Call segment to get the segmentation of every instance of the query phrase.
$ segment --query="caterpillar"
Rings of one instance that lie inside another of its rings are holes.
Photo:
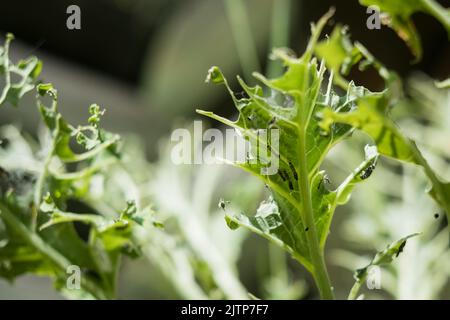
[[[279,170],[279,174],[283,181],[285,181],[289,178],[287,176],[286,178],[285,171],[283,170]]]
[[[292,163],[289,161],[289,165],[292,172],[295,180],[298,181],[298,176],[297,172],[294,167]]]
[[[271,127],[274,123],[275,125],[276,119],[277,121],[276,117],[274,117],[269,121],[268,126]]]

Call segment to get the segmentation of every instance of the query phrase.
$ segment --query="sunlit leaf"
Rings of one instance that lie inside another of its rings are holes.
[[[321,30],[330,15],[321,19],[312,30],[312,37],[305,53],[299,59],[283,49],[274,49],[273,56],[281,60],[286,67],[286,72],[278,78],[269,79],[259,74],[254,74],[266,87],[250,87],[238,77],[239,84],[248,96],[240,99],[229,86],[225,77],[217,67],[211,68],[208,75],[208,81],[225,85],[239,113],[238,119],[234,121],[229,120],[209,112],[198,110],[198,112],[234,128],[250,142],[250,156],[263,161],[256,162],[248,161],[233,164],[257,176],[267,185],[271,192],[271,197],[261,203],[255,215],[249,216],[242,213],[226,213],[227,225],[232,229],[242,226],[258,234],[283,248],[315,275],[318,270],[316,255],[322,255],[328,234],[334,211],[337,205],[345,203],[355,184],[364,180],[370,176],[363,170],[373,170],[377,156],[376,148],[371,148],[363,164],[336,190],[329,190],[326,173],[320,169],[326,155],[332,147],[351,134],[353,127],[345,124],[332,124],[326,133],[320,125],[321,119],[317,116],[330,109],[334,112],[348,112],[356,108],[356,102],[360,97],[371,94],[368,90],[350,83],[346,84],[347,92],[340,96],[335,92],[331,77],[328,82],[324,79],[325,63],[319,63],[313,56]],[[267,149],[267,154],[275,155],[279,161],[276,172],[268,172],[270,156],[258,158],[261,148]],[[263,130],[276,129],[279,135],[278,144],[261,134]],[[338,69],[344,58],[344,54],[330,66]],[[310,208],[303,196],[310,193]],[[312,251],[317,243],[319,252]],[[308,191],[303,187],[306,181]],[[360,178],[365,173],[367,177]]]

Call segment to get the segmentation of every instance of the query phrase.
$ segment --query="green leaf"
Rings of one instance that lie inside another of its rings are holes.
[[[352,192],[356,184],[361,182],[369,178],[373,172],[375,168],[378,158],[378,151],[376,147],[367,145],[365,148],[365,159],[342,183],[337,190],[337,204],[342,205],[348,202],[350,198]]]
[[[48,276],[56,280],[65,282],[67,268],[71,265],[76,265],[88,272],[96,274],[94,261],[93,261],[86,244],[80,239],[72,225],[68,224],[61,225],[57,228],[37,233],[32,230],[28,225],[27,221],[22,218],[19,209],[12,204],[6,205],[2,201],[0,204],[0,217],[6,227],[8,235],[8,244],[0,250],[0,275],[10,280],[20,275],[27,273],[33,273],[39,275]],[[96,278],[87,273],[82,275],[83,286],[93,294],[96,298],[105,298],[107,294],[101,289],[101,285]]]
[[[318,43],[315,49],[316,55],[324,60],[328,69],[334,73],[336,85],[337,84],[345,88],[348,85],[344,79],[340,76],[341,73],[348,74],[349,70],[361,57],[358,51],[356,51],[350,40],[346,35],[346,29],[339,25],[334,28],[331,36],[328,40],[324,40]]]
[[[420,37],[411,18],[414,13],[421,12],[429,14],[435,17],[444,27],[447,31],[449,37],[450,39],[450,13],[449,9],[442,6],[435,0],[417,0],[413,1],[407,0],[359,0],[360,4],[368,7],[371,6],[377,6],[382,12],[382,23],[385,24],[397,32],[397,33],[407,44],[415,57],[415,62],[421,61],[422,55],[422,50]]]
[[[402,86],[398,75],[394,72],[388,69],[379,61],[359,42],[352,43],[348,32],[348,28],[337,25],[334,29],[330,38],[320,41],[315,48],[315,54],[324,61],[328,69],[333,72],[333,79],[334,83],[344,89],[348,88],[349,84],[343,76],[347,76],[353,67],[357,66],[360,71],[365,71],[368,67],[373,67],[384,81],[387,87],[392,89],[390,93],[394,98],[398,98],[402,96]]]
[[[367,90],[360,93],[356,99],[356,107],[351,110],[334,109],[326,106],[319,115],[323,120],[318,124],[325,132],[329,132],[337,124],[345,124],[366,133],[374,140],[381,155],[422,166],[432,185],[429,192],[436,201],[447,213],[448,220],[450,220],[450,193],[447,182],[443,182],[432,169],[424,158],[414,142],[403,134],[390,116],[390,111],[403,97],[399,76],[386,68],[369,53],[366,48],[359,43],[351,44],[349,37],[345,30],[338,25],[333,32],[330,40],[324,40],[319,43],[315,53],[323,58],[327,66],[336,72],[334,82],[341,87],[346,86],[348,82],[340,75],[346,75],[353,65],[358,65],[361,70],[369,66],[373,66],[385,81],[386,88],[383,92],[372,93]],[[335,52],[340,52],[335,59]]]
[[[42,96],[49,95],[52,99],[52,105],[47,107],[38,99],[38,106],[44,122],[52,134],[52,138],[54,142],[54,154],[60,158],[63,162],[77,162],[92,159],[100,153],[106,150],[117,156],[117,144],[119,140],[119,136],[105,131],[99,127],[101,117],[104,113],[104,110],[100,110],[99,106],[95,104],[91,105],[89,109],[90,116],[88,120],[89,125],[74,127],[67,123],[59,112],[58,107],[57,91],[53,88],[52,84],[41,84],[37,86],[38,93]],[[87,151],[79,154],[73,152],[70,146],[73,137]]]
[[[248,140],[250,147],[246,161],[232,163],[260,178],[271,191],[271,196],[267,201],[263,201],[254,216],[227,213],[225,218],[228,225],[232,230],[242,226],[256,233],[283,248],[302,264],[314,275],[322,277],[318,285],[324,297],[331,297],[332,293],[326,288],[323,267],[317,257],[322,256],[333,214],[336,206],[345,202],[355,184],[365,180],[355,177],[374,165],[377,155],[373,148],[364,163],[341,187],[334,191],[328,189],[326,173],[320,168],[329,150],[335,145],[351,134],[353,127],[346,124],[331,124],[326,133],[320,125],[320,118],[316,116],[330,109],[335,112],[347,112],[356,108],[356,102],[360,97],[371,93],[361,87],[357,87],[351,82],[346,85],[346,93],[340,96],[335,92],[330,78],[327,85],[324,79],[325,63],[319,64],[313,56],[321,30],[332,13],[332,11],[312,27],[312,37],[305,53],[299,59],[285,49],[274,49],[273,56],[281,60],[286,67],[286,72],[278,78],[268,79],[259,74],[254,74],[266,87],[250,87],[238,76],[238,82],[248,97],[238,98],[229,86],[226,79],[218,67],[211,68],[208,77],[213,83],[225,85],[239,113],[238,119],[234,121],[229,120],[209,112],[197,110],[197,112],[232,127]],[[268,170],[275,162],[278,166],[275,171]],[[342,62],[338,60],[332,63],[335,67]],[[279,139],[271,140],[278,135]],[[310,199],[304,198],[309,194]]]
[[[388,26],[397,32],[398,36],[407,43],[412,53],[414,54],[416,62],[421,60],[422,56],[422,50],[420,38],[411,17],[413,13],[420,11],[425,11],[421,1],[398,0],[394,1],[388,0],[360,0],[360,3],[365,6],[378,6],[384,15],[381,21]]]
[[[329,108],[323,110],[321,115],[323,119],[320,124],[321,128],[328,132],[332,123],[344,123],[363,131],[373,138],[381,154],[397,159],[409,162],[415,162],[413,149],[411,149],[410,140],[405,137],[393,121],[388,118],[389,106],[389,101],[384,93],[368,95],[357,100],[358,109],[346,112],[336,112]]]
[[[121,214],[118,219],[108,219],[102,216],[93,214],[82,214],[60,211],[49,194],[45,198],[39,210],[50,215],[49,220],[40,226],[40,231],[64,223],[80,222],[92,226],[95,231],[91,230],[91,236],[101,240],[101,248],[109,253],[117,250],[134,257],[140,250],[138,245],[132,240],[132,229],[138,225],[142,225],[145,218],[144,216],[136,217],[136,208],[134,202],[130,202]]]
[[[30,272],[44,276],[54,276],[54,271],[53,266],[46,261],[40,252],[29,246],[24,242],[20,236],[12,230],[10,230],[4,221],[0,218],[0,277],[4,278],[11,281],[17,277],[25,273]]]
[[[57,91],[51,83],[39,83],[37,79],[41,69],[41,64],[35,57],[13,64],[8,57],[10,42],[13,36],[8,36],[4,47],[0,47],[0,74],[5,76],[5,85],[0,94],[0,106],[6,101],[16,105],[25,93],[35,88],[37,104],[43,123],[48,130],[48,135],[40,149],[18,134],[21,140],[13,139],[8,143],[13,147],[2,149],[2,155],[9,159],[14,159],[18,146],[28,148],[30,152],[25,162],[32,164],[30,168],[22,169],[9,161],[5,161],[6,168],[0,168],[0,276],[11,281],[22,274],[31,273],[36,275],[47,276],[54,280],[55,288],[70,297],[107,299],[115,297],[117,289],[117,275],[122,254],[135,257],[140,255],[140,247],[132,235],[136,227],[143,223],[151,213],[149,209],[141,210],[130,200],[123,211],[117,213],[117,217],[106,218],[95,213],[83,214],[68,212],[69,200],[74,200],[83,204],[89,199],[89,192],[94,174],[101,176],[112,162],[119,160],[118,147],[119,136],[103,130],[100,126],[101,117],[105,112],[97,105],[90,105],[88,125],[75,127],[68,123],[58,109],[58,100]],[[73,264],[81,269],[81,289],[78,293],[66,288],[67,270]],[[89,230],[88,240],[80,235],[74,227],[78,223],[88,224]],[[73,142],[78,142],[81,153],[77,153],[72,150]],[[51,105],[47,106],[40,99],[46,96],[51,99]],[[11,74],[19,75],[20,80],[16,83],[11,82]],[[153,221],[155,226],[162,226],[157,221]]]
[[[352,300],[357,298],[359,290],[361,286],[367,278],[368,274],[369,268],[373,266],[381,266],[386,265],[390,263],[403,251],[407,241],[410,238],[420,234],[416,233],[407,236],[390,244],[383,250],[376,253],[376,254],[370,263],[364,267],[359,269],[355,271],[354,277],[356,281],[355,285],[353,286],[349,295],[349,299]]]
[[[450,187],[448,182],[443,182],[430,166],[417,147],[414,141],[405,136],[389,115],[390,105],[389,94],[387,90],[383,92],[366,95],[357,100],[357,109],[345,112],[341,112],[327,108],[321,114],[322,120],[320,123],[322,130],[329,131],[335,123],[346,124],[364,132],[372,138],[377,147],[380,154],[389,157],[421,166],[428,177],[432,186],[429,192],[439,205],[446,211],[448,220],[450,221]]]
[[[218,67],[214,66],[208,70],[208,72],[207,76],[205,80],[206,83],[222,84],[226,81],[225,80],[222,73]]]
[[[37,84],[37,89],[38,93],[40,96],[44,96],[48,94],[54,97],[56,97],[56,91],[51,83],[42,83],[38,85]]]
[[[244,227],[278,245],[283,248],[294,257],[303,263],[308,270],[312,271],[312,267],[310,262],[306,260],[303,253],[306,248],[306,242],[303,229],[298,228],[298,232],[290,226],[294,223],[301,223],[299,218],[296,222],[288,221],[284,224],[283,219],[290,218],[286,215],[281,215],[277,202],[272,198],[269,199],[261,203],[255,215],[251,217],[249,217],[243,214],[231,215],[226,214],[225,218],[228,226],[233,230],[239,227]],[[295,242],[301,240],[301,245]]]

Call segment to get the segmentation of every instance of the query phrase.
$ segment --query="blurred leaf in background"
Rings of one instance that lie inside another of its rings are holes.
[[[145,98],[152,103],[152,108],[164,110],[163,117],[168,119],[176,115],[192,115],[193,107],[200,104],[214,103],[219,91],[213,91],[200,80],[204,78],[204,73],[211,65],[220,63],[224,70],[234,73],[239,69],[239,56],[232,31],[233,26],[227,18],[226,9],[228,2],[242,2],[234,0],[222,0],[220,1],[207,1],[185,2],[171,18],[159,32],[159,36],[154,41],[146,59],[146,66],[143,72],[143,82],[140,90]],[[253,0],[249,1],[242,1],[248,16],[252,37],[251,41],[256,44],[255,52],[262,52],[266,48],[270,26],[269,22],[273,0]],[[241,11],[235,14],[246,14]],[[246,45],[252,47],[251,42]],[[236,28],[242,27],[237,24]]]
[[[378,251],[392,239],[398,239],[405,235],[419,231],[420,235],[409,241],[403,252],[394,263],[385,268],[382,273],[382,289],[395,299],[437,299],[450,297],[449,284],[450,274],[448,266],[450,262],[450,254],[448,233],[446,229],[445,214],[423,191],[428,183],[417,167],[396,165],[391,161],[387,161],[387,166],[380,166],[372,181],[355,192],[353,197],[351,218],[343,224],[342,235],[349,243],[352,248],[367,252],[368,247]],[[415,75],[409,79],[407,90],[411,98],[403,102],[396,111],[400,123],[417,142],[443,177],[448,178],[450,174],[448,163],[448,139],[443,138],[449,136],[447,110],[450,104],[450,91],[436,88],[433,81],[422,75]],[[335,250],[333,255],[335,263],[351,270],[355,270],[367,264],[367,259],[343,250]],[[344,148],[337,150],[330,162],[335,166],[341,167],[343,163],[351,162],[356,155],[353,147],[347,144]],[[381,291],[375,290],[366,290],[365,295],[369,298],[380,297]],[[364,144],[364,139],[355,137],[356,141]],[[411,116],[411,109],[415,111]]]

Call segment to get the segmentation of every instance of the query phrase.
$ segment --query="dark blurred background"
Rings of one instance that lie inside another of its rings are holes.
[[[151,147],[162,135],[170,130],[174,118],[195,118],[195,108],[202,106],[224,107],[223,114],[233,110],[226,107],[229,101],[221,88],[212,88],[203,82],[207,69],[212,65],[219,65],[230,78],[235,74],[242,74],[239,60],[223,1],[191,0],[107,0],[90,1],[86,0],[70,1],[63,0],[27,1],[4,1],[0,15],[0,33],[12,32],[19,40],[14,43],[13,50],[17,57],[24,57],[31,54],[39,56],[45,63],[43,78],[54,83],[60,91],[63,106],[75,121],[84,119],[83,107],[95,101],[108,109],[108,124],[120,130],[134,130],[145,136],[148,142],[150,156],[156,155]],[[449,57],[450,50],[445,30],[434,18],[420,13],[413,16],[418,30],[422,37],[424,56],[420,64],[410,65],[413,58],[405,45],[394,32],[384,26],[381,30],[368,30],[365,25],[367,17],[366,10],[355,1],[335,1],[323,0],[311,2],[291,0],[289,45],[298,52],[302,51],[309,35],[309,23],[318,19],[331,5],[337,8],[334,20],[349,25],[353,38],[365,44],[371,52],[389,67],[404,75],[414,70],[420,70],[435,78],[444,78],[449,67]],[[271,44],[269,35],[273,0],[249,0],[244,2],[250,20],[253,40],[257,48],[260,68],[265,71]],[[81,30],[67,30],[66,25],[66,7],[76,3],[81,9]],[[372,89],[379,89],[382,83],[373,73],[351,75],[356,80]]]

